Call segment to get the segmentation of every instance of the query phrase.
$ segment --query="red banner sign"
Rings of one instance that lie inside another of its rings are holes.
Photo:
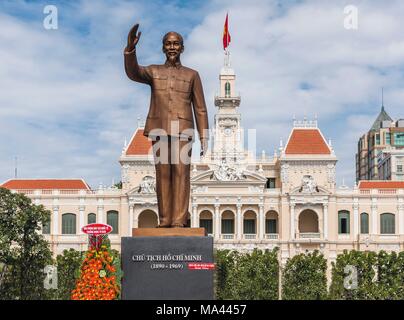
[[[188,269],[191,270],[214,270],[215,268],[215,264],[213,263],[188,263]]]
[[[93,224],[89,224],[83,227],[82,228],[82,232],[86,234],[97,236],[98,235],[103,235],[112,232],[112,226],[108,225],[109,224],[94,223]]]

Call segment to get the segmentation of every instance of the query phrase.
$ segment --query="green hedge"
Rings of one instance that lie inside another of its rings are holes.
[[[81,264],[84,257],[85,252],[72,249],[64,250],[62,254],[58,255],[56,258],[56,262],[58,278],[58,288],[54,294],[54,299],[63,300],[70,300],[71,295],[71,291],[75,288],[76,282],[77,277],[78,279]]]
[[[332,283],[330,287],[330,298],[333,299],[390,299],[404,299],[404,251],[398,254],[394,252],[388,254],[384,251],[377,252],[349,251],[345,250],[342,254],[338,255],[335,263],[332,263]],[[351,270],[347,269],[345,271],[346,266],[352,266],[356,270],[357,278],[356,284],[352,281]]]
[[[216,268],[215,277],[215,295],[218,300],[230,299],[239,300],[271,300],[278,299],[279,275],[279,265],[277,256],[278,252],[278,247],[273,250],[263,250],[254,249],[252,253],[241,253],[236,251],[222,250],[216,250],[215,255]]]
[[[326,279],[327,262],[323,255],[316,250],[313,253],[301,254],[295,256],[289,259],[288,260],[283,271],[282,288],[282,299],[289,300],[321,300],[327,298],[327,277]]]

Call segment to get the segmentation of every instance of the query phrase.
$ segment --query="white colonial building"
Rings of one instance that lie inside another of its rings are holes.
[[[215,99],[216,113],[214,117],[212,138],[210,151],[204,158],[192,163],[191,197],[189,223],[193,227],[203,226],[214,239],[215,247],[243,250],[260,249],[279,247],[282,263],[295,254],[309,250],[320,249],[331,263],[343,249],[400,251],[404,249],[404,182],[384,181],[362,181],[352,189],[345,187],[337,188],[335,172],[337,158],[331,145],[323,136],[316,121],[294,121],[288,140],[272,157],[263,153],[256,159],[255,152],[247,150],[243,142],[246,135],[242,129],[239,109],[241,98],[235,94],[236,75],[226,62],[220,73],[220,93]],[[143,227],[154,227],[159,223],[154,185],[155,174],[150,142],[144,135],[141,124],[136,130],[129,144],[125,147],[119,160],[122,174],[122,189],[101,187],[94,191],[82,180],[31,180],[13,179],[5,182],[2,186],[27,195],[37,204],[42,204],[52,212],[50,224],[43,231],[56,254],[67,248],[86,250],[88,237],[80,231],[83,225],[94,222],[107,223],[113,226],[114,230],[110,237],[113,247],[120,250],[120,237],[132,235],[132,228]],[[246,139],[250,143],[254,139]]]

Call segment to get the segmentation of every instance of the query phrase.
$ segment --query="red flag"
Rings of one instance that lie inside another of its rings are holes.
[[[226,18],[224,26],[223,37],[223,47],[225,51],[227,47],[228,47],[231,40],[231,39],[228,28],[228,14],[226,14]]]

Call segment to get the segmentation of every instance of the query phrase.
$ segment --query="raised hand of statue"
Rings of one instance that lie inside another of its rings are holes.
[[[139,27],[139,24],[135,24],[131,29],[129,32],[127,42],[127,46],[125,50],[125,51],[129,52],[134,50],[140,38],[141,34],[141,31],[137,32]]]

